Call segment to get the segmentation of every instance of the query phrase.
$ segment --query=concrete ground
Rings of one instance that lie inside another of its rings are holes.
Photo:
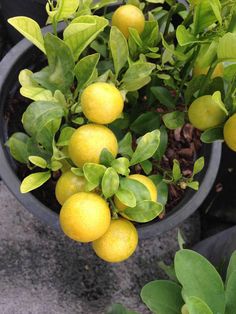
[[[177,228],[155,239],[140,241],[138,249],[128,261],[117,264],[108,264],[96,257],[89,245],[79,244],[72,241],[43,224],[24,209],[10,193],[4,184],[0,181],[0,314],[79,314],[96,314],[105,313],[109,305],[115,302],[119,302],[130,308],[143,314],[148,313],[147,309],[141,304],[139,295],[141,287],[150,280],[163,277],[163,273],[158,266],[158,261],[163,260],[169,262],[178,248],[177,237]],[[181,229],[188,243],[193,243],[198,240],[200,231],[199,216],[196,214],[181,225]]]

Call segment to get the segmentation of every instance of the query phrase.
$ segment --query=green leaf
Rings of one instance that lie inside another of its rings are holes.
[[[85,163],[83,167],[83,172],[86,179],[86,180],[94,185],[94,188],[98,186],[101,182],[104,175],[106,171],[106,167],[102,165],[93,163]]]
[[[142,168],[146,175],[149,175],[151,173],[153,166],[151,161],[147,160],[144,161],[140,163],[140,164]]]
[[[53,160],[51,163],[50,167],[49,167],[52,171],[56,171],[60,170],[63,166],[64,165],[60,162],[56,160]]]
[[[100,156],[100,163],[107,167],[111,166],[113,160],[115,160],[115,159],[111,152],[105,148],[104,148],[101,153]]]
[[[169,129],[173,130],[179,128],[183,126],[185,121],[185,113],[183,112],[178,111],[174,111],[170,113],[168,113],[163,115],[163,121],[166,127]]]
[[[69,170],[71,170],[71,172],[78,176],[84,176],[84,172],[82,168],[79,168],[73,167]]]
[[[107,168],[104,175],[102,179],[102,192],[106,198],[108,198],[112,196],[118,191],[119,185],[119,177],[116,171],[111,167],[109,168]]]
[[[204,157],[201,157],[197,159],[194,164],[193,172],[193,176],[200,172],[201,172],[204,167],[205,162]]]
[[[138,143],[138,145],[131,159],[130,164],[130,165],[134,165],[150,158],[151,158],[156,151],[159,145],[160,141],[160,131],[158,130],[154,130],[154,131],[146,133],[145,135],[141,137]]]
[[[178,243],[180,250],[184,249],[184,246],[186,242],[185,241],[181,232],[179,228],[178,229],[178,234],[177,235]]]
[[[221,278],[214,267],[201,255],[193,251],[184,249],[185,250],[178,251],[175,256],[175,267],[176,275],[179,281],[183,287],[185,294],[187,298],[193,296],[197,297],[203,300],[209,307],[212,310],[213,314],[224,313],[225,309],[225,299],[224,286]]]
[[[186,303],[190,314],[213,314],[213,313],[209,307],[204,301],[197,297],[193,296],[187,298]]]
[[[64,32],[64,39],[66,43],[70,48],[73,53],[75,61],[76,59],[77,61],[79,57],[84,50],[98,35],[108,24],[108,20],[102,17],[96,16],[84,15],[86,16],[80,16],[73,20],[73,22],[67,26]]]
[[[119,157],[121,158],[118,158],[112,161],[111,164],[112,168],[114,168],[117,173],[125,176],[128,176],[130,171],[129,168],[129,166],[130,164],[128,159],[124,157]]]
[[[174,181],[177,182],[182,178],[182,175],[179,162],[178,160],[174,159],[173,161],[173,165],[172,172]]]
[[[236,73],[236,64],[231,64],[227,66],[224,69],[224,78],[227,82],[231,82],[235,77]]]
[[[74,79],[73,68],[74,70],[74,62],[72,54],[69,48],[65,42],[56,36],[48,32],[45,36],[45,47],[49,66],[42,71],[38,72],[33,75],[33,79],[37,81],[41,85],[46,88],[54,92],[58,89],[64,93],[69,93]]]
[[[144,200],[151,200],[151,196],[149,191],[145,185],[138,181],[134,179],[128,178],[121,178],[120,181],[120,189],[122,189],[130,191],[133,193],[137,202]]]
[[[29,136],[24,133],[20,132],[17,132],[12,135],[11,136],[6,143],[7,146],[9,147],[11,155],[19,162],[27,164],[28,160],[29,153],[28,152],[28,146]]]
[[[209,3],[213,11],[215,16],[217,19],[220,25],[221,23],[222,25],[221,9],[221,5],[220,0],[212,0],[214,1],[210,1]]]
[[[168,314],[181,314],[181,309],[184,303],[182,299],[181,292],[181,288],[178,284],[171,281],[165,280],[158,280],[147,283],[142,289],[141,292],[141,297],[143,301],[147,306],[153,313]]]
[[[224,140],[223,129],[223,127],[221,126],[219,127],[211,128],[206,130],[202,133],[200,138],[202,142],[207,143],[211,143],[217,140]]]
[[[235,270],[231,272],[228,279],[226,287],[226,309],[225,314],[229,314],[236,313],[236,300],[235,296],[236,286],[236,270]]]
[[[210,1],[199,1],[197,5],[195,6],[194,15],[194,25],[193,23],[194,34],[196,35],[202,32],[208,27],[212,25],[217,19],[211,6]],[[219,0],[213,0],[215,2]]]
[[[158,22],[155,20],[151,21],[145,21],[145,24],[143,32],[141,34],[141,38],[143,47],[156,47],[159,37],[159,29]]]
[[[205,80],[205,75],[201,75],[193,77],[191,81],[189,81],[186,89],[184,94],[185,102],[186,104],[190,104],[193,101],[194,95],[200,89],[202,85]]]
[[[234,251],[231,256],[227,270],[226,281],[226,283],[233,272],[236,271],[236,251]]]
[[[96,67],[100,58],[100,54],[96,53],[87,56],[81,59],[76,65],[74,69],[74,72],[78,82],[77,88],[80,90],[82,89],[91,82],[94,77],[96,71]]]
[[[156,87],[151,87],[151,91],[155,97],[160,103],[166,107],[171,109],[175,108],[175,101],[173,97],[172,97],[170,93],[166,88],[159,86],[154,86]]]
[[[134,193],[132,191],[120,188],[119,188],[115,195],[119,200],[121,203],[128,207],[132,207],[131,208],[136,206],[136,199]]]
[[[132,136],[130,132],[128,132],[121,141],[120,140],[118,144],[119,146],[119,154],[130,157],[133,155],[132,142]]]
[[[200,40],[199,40],[186,29],[184,25],[180,25],[177,27],[176,34],[176,35],[178,42],[180,45],[181,46],[190,45],[188,44],[198,43],[202,41]]]
[[[39,187],[49,180],[51,175],[49,170],[46,172],[40,172],[31,174],[25,178],[24,179],[21,184],[20,188],[20,192],[23,193],[27,193]]]
[[[115,72],[117,78],[120,71],[126,63],[128,59],[129,54],[128,49],[127,41],[123,34],[117,27],[113,26],[112,25],[110,33],[109,44],[114,64]]]
[[[110,308],[106,314],[138,314],[137,312],[130,310],[126,309],[123,305],[119,304],[113,304],[111,308]]]
[[[161,119],[160,118],[160,114],[157,112],[147,112],[142,114],[131,124],[130,129],[136,133],[140,135],[143,135],[160,127],[160,123]]]
[[[151,72],[155,69],[156,66],[154,64],[146,62],[142,63],[138,63],[132,64],[125,73],[123,77],[122,82],[121,88],[127,91],[135,91],[146,85],[151,80],[150,76]]]
[[[61,1],[57,1],[57,4],[55,9],[51,10],[50,5],[48,2],[46,5],[46,10],[49,17],[47,23],[52,23],[53,21],[58,22],[71,17],[77,10],[79,6],[79,0],[59,0]]]
[[[69,141],[71,137],[75,131],[75,128],[69,127],[64,127],[61,131],[59,138],[57,142],[57,146],[67,146],[69,143]]]
[[[153,157],[159,161],[161,160],[166,151],[168,143],[168,134],[166,129],[164,125],[162,125],[160,129],[160,143]]]
[[[47,166],[47,162],[44,158],[37,156],[29,156],[28,158],[30,162],[36,166],[41,167],[39,168],[45,169]]]
[[[26,38],[30,41],[42,51],[42,52],[46,54],[45,48],[44,47],[44,42],[43,35],[42,35],[40,27],[37,22],[32,19],[28,17],[20,16],[19,16],[8,19],[8,23],[10,24]]]
[[[218,57],[219,61],[236,61],[236,33],[226,33],[224,36],[219,39],[219,42],[217,52]]]
[[[192,188],[192,189],[197,191],[199,188],[199,182],[197,181],[193,181],[191,182],[187,182],[187,186],[190,188]]]
[[[150,221],[156,218],[163,210],[163,205],[160,203],[149,200],[142,200],[144,201],[139,201],[134,208],[127,208],[124,210],[124,214],[130,219],[136,222],[143,223],[149,222]]]

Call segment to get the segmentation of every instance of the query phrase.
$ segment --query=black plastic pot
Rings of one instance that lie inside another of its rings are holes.
[[[45,25],[47,18],[47,14],[45,8],[45,6],[47,2],[47,0],[1,0],[1,6],[3,18],[6,27],[8,31],[8,33],[12,42],[15,43],[19,42],[23,37],[9,24],[7,23],[7,19],[11,17],[18,16],[26,16],[31,18],[38,22],[41,27],[45,26]]]
[[[234,226],[216,234],[200,242],[193,247],[193,250],[197,251],[208,259],[222,274],[224,277],[231,254],[236,250],[236,226]]]
[[[14,94],[19,86],[18,81],[18,75],[20,70],[24,68],[31,68],[39,59],[41,52],[30,43],[24,39],[14,47],[5,57],[0,64],[0,145],[0,175],[8,187],[20,202],[27,209],[41,220],[56,229],[60,229],[59,224],[58,215],[44,205],[30,193],[26,194],[21,194],[19,190],[20,182],[16,174],[16,165],[7,148],[4,144],[8,137],[8,120],[4,113],[6,111],[7,99],[9,95]],[[205,171],[199,174],[198,179],[201,183],[198,192],[188,189],[185,196],[178,206],[165,216],[163,220],[158,220],[148,223],[139,225],[138,228],[140,238],[149,238],[165,232],[175,227],[197,210],[208,194],[215,180],[220,163],[221,157],[221,143],[217,142],[211,145],[203,145],[201,155],[205,155]],[[45,33],[51,29],[47,26],[44,30]],[[60,25],[61,29],[64,26]]]

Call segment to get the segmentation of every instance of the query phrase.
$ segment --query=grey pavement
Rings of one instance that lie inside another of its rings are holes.
[[[165,276],[158,266],[158,261],[163,260],[170,263],[178,247],[177,238],[177,228],[159,237],[153,239],[140,241],[138,248],[133,256],[127,261],[117,264],[109,264],[96,257],[89,245],[76,243],[43,224],[24,209],[10,193],[4,184],[0,180],[0,314],[72,314],[76,313],[87,314],[96,314],[105,313],[109,305],[115,302],[122,303],[126,306],[143,314],[149,313],[141,303],[139,295],[141,287],[147,282]],[[200,228],[199,215],[195,214],[180,226],[185,238],[190,245],[199,239]]]

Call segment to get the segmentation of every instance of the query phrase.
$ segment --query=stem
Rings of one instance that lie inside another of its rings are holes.
[[[182,24],[182,25],[186,27],[190,25],[192,21],[192,13],[191,9],[188,13],[187,17],[185,19]]]
[[[217,61],[216,59],[211,65],[206,76],[202,85],[199,92],[198,97],[203,96],[206,90],[209,80],[210,80],[213,73],[218,62]]]
[[[168,34],[169,28],[171,21],[171,19],[175,11],[176,7],[175,6],[171,7],[171,8],[168,14],[167,21],[165,27],[165,29],[163,35],[164,37]]]

